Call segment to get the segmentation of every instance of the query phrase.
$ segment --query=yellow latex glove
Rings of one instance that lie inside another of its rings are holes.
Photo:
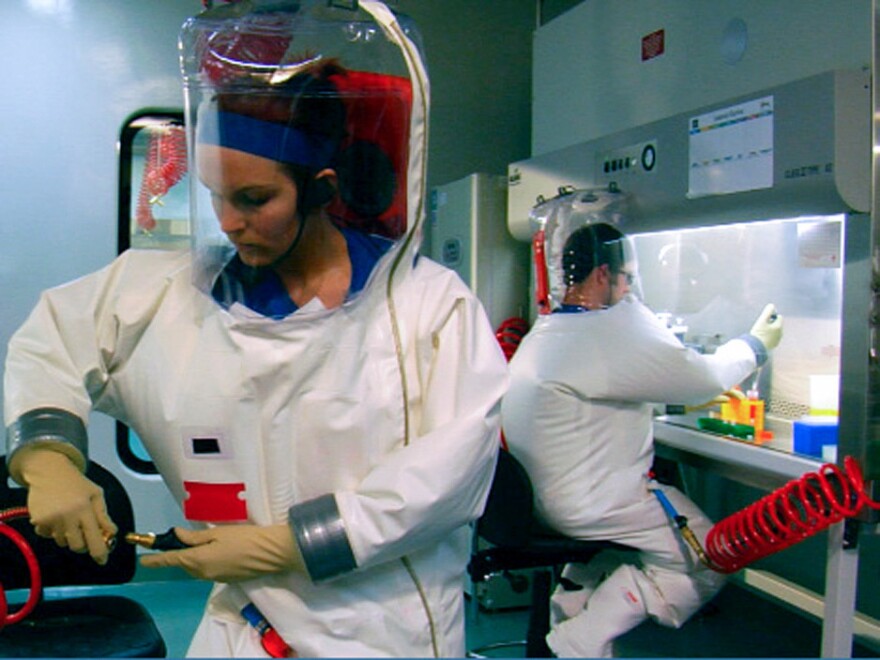
[[[109,551],[106,539],[116,535],[117,528],[108,515],[102,489],[86,477],[67,455],[49,448],[24,448],[15,454],[10,470],[22,484],[28,487],[27,504],[31,521],[38,536],[54,539],[58,545],[79,553],[88,552],[97,563],[103,565],[108,561]]]
[[[219,582],[236,582],[255,578],[267,574],[293,571],[306,572],[303,560],[290,528],[286,523],[267,526],[249,525],[225,525],[203,530],[174,529],[181,542],[193,547],[147,555],[141,557],[141,564],[148,568],[167,567],[180,567],[195,578]]]
[[[783,321],[782,316],[777,314],[776,307],[772,304],[767,304],[750,330],[750,334],[760,340],[768,351],[774,349],[779,343],[782,337]]]
[[[699,405],[686,407],[686,412],[702,410],[727,403],[732,399],[745,400],[747,397],[740,389],[731,389],[714,398],[711,400]]]

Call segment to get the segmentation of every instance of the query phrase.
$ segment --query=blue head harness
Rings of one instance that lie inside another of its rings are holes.
[[[198,134],[198,143],[226,147],[280,162],[304,166],[317,170],[331,166],[337,147],[336,141],[329,137],[305,132],[291,126],[262,120],[231,112],[218,111],[207,113],[199,119],[197,130]]]

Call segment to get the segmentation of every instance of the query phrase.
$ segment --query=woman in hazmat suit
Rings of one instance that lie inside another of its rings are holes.
[[[638,563],[621,563],[613,557],[601,555],[587,565],[567,565],[565,575],[576,587],[556,590],[551,606],[553,622],[546,643],[558,657],[609,657],[614,639],[650,617],[665,625],[679,627],[723,586],[723,576],[706,568],[686,545],[650,488],[660,488],[702,541],[712,522],[678,490],[649,481],[654,455],[652,424],[653,403],[702,404],[741,382],[762,363],[781,338],[782,320],[768,304],[749,333],[728,342],[711,355],[703,355],[685,346],[637,297],[637,272],[633,247],[615,225],[601,221],[603,214],[577,214],[578,193],[555,201],[556,211],[543,212],[553,233],[546,236],[549,282],[556,293],[552,313],[540,316],[517,350],[510,363],[511,383],[502,405],[503,428],[510,451],[523,463],[534,484],[536,511],[549,526],[563,534],[585,540],[607,539],[638,549]],[[619,219],[613,204],[608,202],[606,219]],[[579,226],[571,220],[591,216],[593,221]]]
[[[105,536],[119,531],[107,516],[100,490],[81,474],[88,454],[85,421],[93,409],[120,419],[136,432],[194,529],[176,529],[188,548],[145,556],[144,566],[180,566],[195,577],[216,582],[188,653],[193,656],[261,656],[260,639],[240,613],[253,605],[300,656],[461,656],[464,651],[463,584],[469,553],[469,523],[480,514],[488,491],[498,445],[500,399],[507,385],[506,363],[479,302],[454,273],[416,254],[424,215],[428,85],[414,29],[379,2],[363,0],[351,7],[318,2],[241,2],[212,9],[184,23],[181,39],[192,175],[193,250],[174,252],[130,250],[100,271],[46,292],[10,343],[5,378],[5,410],[10,474],[27,487],[31,519],[39,534],[106,562]]]

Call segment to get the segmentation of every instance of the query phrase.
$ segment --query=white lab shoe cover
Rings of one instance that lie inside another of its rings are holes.
[[[617,554],[610,552],[602,552],[587,564],[569,564],[562,570],[562,578],[581,588],[568,590],[561,584],[557,586],[551,598],[550,609],[550,623],[553,628],[562,622],[579,614],[586,606],[588,600],[599,584],[618,568],[621,564],[621,559]]]
[[[583,657],[588,658],[613,657],[613,640],[644,621],[648,615],[647,600],[655,600],[654,587],[638,569],[630,565],[622,565],[596,588],[582,613],[554,627],[547,637],[548,646],[559,657]]]

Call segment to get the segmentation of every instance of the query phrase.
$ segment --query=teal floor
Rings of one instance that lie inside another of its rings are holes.
[[[820,624],[731,583],[700,613],[679,630],[670,630],[651,623],[645,623],[621,638],[616,645],[616,653],[622,657],[678,657],[685,658],[708,657],[819,657],[821,631]],[[168,658],[184,657],[191,636],[200,618],[203,604],[209,591],[209,584],[192,580],[161,580],[131,583],[117,587],[102,587],[91,591],[126,595],[142,603],[153,615],[168,647]],[[527,627],[528,611],[522,608],[493,611],[475,611],[468,603],[467,642],[470,649],[496,642],[524,639]],[[494,657],[523,657],[522,647],[509,647],[487,654]],[[80,595],[90,589],[78,587],[49,590],[50,598],[65,593]],[[876,652],[857,643],[853,656],[880,657]]]

